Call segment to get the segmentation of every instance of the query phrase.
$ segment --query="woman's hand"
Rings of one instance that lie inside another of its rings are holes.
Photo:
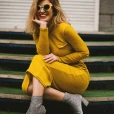
[[[50,63],[50,64],[58,60],[57,56],[55,56],[52,52],[51,54],[45,55],[44,54],[44,58],[45,62]]]
[[[34,22],[40,25],[40,27],[45,28],[47,27],[47,22],[38,20],[36,15],[34,19],[33,18],[33,22]]]

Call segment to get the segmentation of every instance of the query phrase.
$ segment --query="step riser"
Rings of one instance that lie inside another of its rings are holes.
[[[33,49],[28,47],[26,48],[25,48],[17,47],[19,48],[15,47],[9,47],[5,48],[7,47],[3,48],[5,47],[0,47],[0,52],[3,53],[8,53],[21,54],[30,54],[35,55],[36,53],[36,49],[34,47]]]
[[[34,54],[38,53],[36,52],[36,48],[35,45],[31,45],[33,44],[29,45],[15,44],[0,44],[0,52],[3,53],[8,53],[23,54]],[[110,55],[114,55],[114,51],[112,50],[114,50],[114,46],[88,46],[90,52],[90,56],[104,56],[102,55],[106,56],[105,55],[109,56]]]
[[[114,41],[114,34],[86,34],[82,33],[84,34],[80,33],[79,32],[80,37],[85,41]],[[32,40],[33,39],[31,35],[27,35],[26,33],[20,32],[0,32],[0,39],[5,39],[3,38],[8,39],[16,39],[25,40],[23,39],[28,40]]]
[[[29,106],[30,102],[29,100],[28,102],[24,101],[14,100],[10,99],[12,100],[8,99],[10,100],[5,100],[5,101],[1,103],[0,108],[1,109],[3,110],[5,106],[5,110],[13,112],[11,111],[20,112],[22,113],[23,111],[23,114],[25,114]],[[70,109],[68,105],[61,103],[61,104],[57,102],[49,102],[48,100],[48,102],[44,100],[44,103],[43,104],[46,108],[47,109],[47,113],[45,114],[73,114],[71,109]],[[12,105],[10,105],[11,103],[12,101]],[[53,109],[52,107],[53,105]],[[21,112],[20,110],[21,108]]]
[[[90,90],[114,90],[114,85],[113,87],[114,83],[114,80],[110,81],[93,81],[95,82],[91,81],[90,82],[90,83],[87,89]],[[13,88],[14,87],[22,89],[21,88],[23,80],[8,79],[0,79],[0,87],[8,87],[9,89],[9,87]]]
[[[5,68],[16,70],[19,71],[24,71],[29,67],[30,61],[20,61],[16,60],[18,61],[14,60],[1,60],[0,58],[0,68],[6,69]],[[105,72],[103,71],[108,72],[113,72],[114,70],[114,62],[85,62],[85,64],[86,64],[88,68],[91,73],[94,72]]]
[[[114,41],[114,34],[110,35],[110,34],[105,35],[107,34],[79,34],[84,41]]]
[[[114,90],[114,80],[112,81],[98,81],[94,82],[96,81],[93,82],[91,81],[87,89],[90,90]]]
[[[91,104],[87,107],[86,108],[83,104],[83,112],[86,114],[114,114],[114,107],[113,103],[102,102],[100,103],[96,102],[94,103],[89,103]],[[9,103],[8,101],[6,102],[2,102],[0,106],[2,108],[0,108],[2,111],[6,110],[7,112],[8,113],[0,112],[0,114],[25,114],[29,106],[29,101],[28,103],[24,103],[23,101],[20,103],[16,102],[11,104],[12,101],[10,99]],[[73,114],[69,106],[67,105],[63,106],[65,105],[51,102],[47,103],[45,102],[44,104],[47,110],[47,114]],[[3,108],[6,107],[6,109]],[[53,109],[52,107],[53,105]],[[15,109],[15,113],[14,111]]]
[[[22,32],[0,32],[0,39],[16,39],[20,40],[18,39],[23,40],[32,40],[33,39],[31,35],[28,35]]]
[[[0,103],[0,110],[2,110],[2,111],[7,111],[7,113],[6,114],[25,114],[25,112],[27,111],[27,109],[29,106],[30,101],[24,101],[24,100],[13,100],[13,99],[0,99],[0,101],[1,103]],[[5,113],[2,113],[0,112],[0,114],[5,114]],[[10,112],[16,112],[16,113],[10,113]],[[8,113],[9,112],[9,113]]]

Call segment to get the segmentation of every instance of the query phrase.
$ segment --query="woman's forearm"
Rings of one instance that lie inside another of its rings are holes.
[[[37,53],[42,55],[46,55],[49,54],[50,50],[49,49],[49,43],[48,32],[48,28],[40,28],[40,31],[39,38],[36,44]]]

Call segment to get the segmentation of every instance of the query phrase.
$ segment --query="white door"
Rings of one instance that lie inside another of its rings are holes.
[[[59,0],[63,9],[67,16],[70,22],[74,28],[78,31],[98,31],[99,21],[99,0]],[[29,11],[32,1],[33,0],[0,0],[0,31],[24,31],[25,25],[26,25],[26,21]]]

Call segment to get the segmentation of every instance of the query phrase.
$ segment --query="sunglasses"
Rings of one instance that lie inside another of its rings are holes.
[[[53,4],[49,3],[47,4],[46,4],[43,6],[38,5],[37,7],[37,11],[40,12],[42,8],[44,8],[42,9],[46,12],[49,12],[52,6],[52,5]]]

